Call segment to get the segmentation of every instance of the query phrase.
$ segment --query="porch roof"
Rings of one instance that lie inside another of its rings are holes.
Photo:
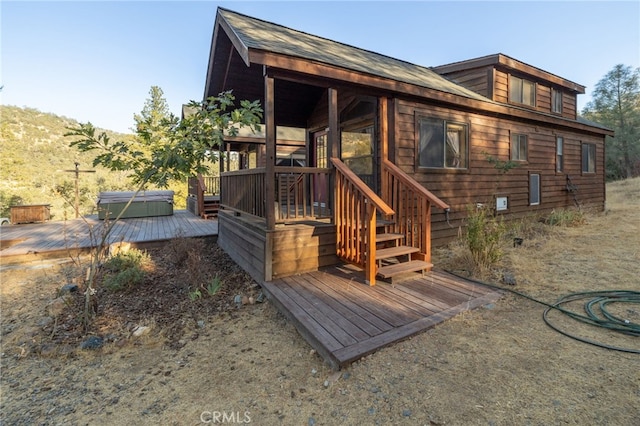
[[[317,36],[220,8],[219,17],[227,23],[229,28],[243,45],[241,51],[245,64],[251,63],[250,49],[280,54],[338,67],[350,70],[444,92],[479,100],[489,100],[482,96],[450,81],[428,68]]]

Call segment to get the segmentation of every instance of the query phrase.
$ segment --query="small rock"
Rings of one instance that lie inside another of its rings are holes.
[[[249,298],[247,296],[243,296],[241,300],[242,305],[246,305],[249,304]]]
[[[345,380],[350,378],[351,374],[348,372],[346,372],[342,374],[342,378],[345,379]]]
[[[379,388],[376,386],[372,386],[370,389],[370,390],[372,393],[376,393],[380,392],[380,388]]]
[[[60,288],[59,293],[61,295],[78,292],[79,288],[78,285],[70,283],[69,283]]]
[[[248,299],[248,303],[251,305],[255,304],[255,300],[251,295]]]
[[[403,416],[406,417],[410,417],[411,415],[411,410],[409,409],[404,409],[402,413]]]
[[[314,367],[311,371],[311,373],[314,377],[317,373],[317,371]]]
[[[513,273],[508,272],[504,272],[503,275],[502,280],[504,284],[511,285],[516,285],[516,279]]]
[[[375,408],[371,407],[367,410],[367,411],[369,415],[371,415],[375,414]]]
[[[316,420],[312,417],[310,417],[308,421],[308,425],[310,426],[314,426],[316,424]]]
[[[202,320],[198,320],[197,323],[198,328],[204,328],[205,324],[206,323]]]
[[[325,380],[323,385],[324,385],[325,388],[328,388],[330,384],[329,380]]]
[[[242,296],[240,295],[236,295],[234,298],[234,303],[235,303],[237,308],[240,308],[242,304]]]
[[[103,344],[103,340],[101,337],[97,336],[90,336],[90,337],[81,343],[80,346],[81,349],[95,349],[100,348]]]
[[[134,329],[133,334],[134,337],[140,337],[150,332],[150,327],[146,326],[139,326]]]

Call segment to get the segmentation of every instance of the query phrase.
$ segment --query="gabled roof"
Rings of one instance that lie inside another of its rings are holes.
[[[431,68],[437,72],[443,74],[488,66],[497,66],[516,71],[523,74],[543,80],[548,81],[577,93],[581,94],[585,94],[585,87],[581,85],[541,69],[530,65],[501,53],[452,63],[438,66]]]
[[[226,23],[226,28],[236,36],[234,44],[247,66],[252,60],[250,50],[269,52],[299,58],[401,82],[478,100],[488,99],[468,89],[450,81],[428,68],[324,38],[244,15],[219,7],[217,16]]]
[[[264,102],[264,71],[277,74],[275,119],[277,125],[304,128],[309,116],[320,100],[324,90],[336,84],[359,85],[374,93],[392,93],[421,98],[470,110],[525,120],[538,120],[553,125],[568,126],[573,128],[611,134],[610,130],[579,120],[573,120],[527,109],[523,107],[496,102],[443,77],[432,69],[299,31],[218,7],[212,41],[204,97],[211,96],[232,88],[238,98]],[[584,87],[503,55],[499,54],[454,64],[448,66],[468,66],[486,62],[497,63],[530,73],[544,73],[545,77],[553,77],[561,84],[579,93],[584,93]]]

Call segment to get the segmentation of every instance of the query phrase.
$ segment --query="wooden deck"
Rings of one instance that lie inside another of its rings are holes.
[[[377,286],[371,287],[365,284],[362,271],[351,266],[340,266],[263,283],[263,288],[274,305],[293,322],[299,332],[316,351],[336,370],[383,347],[421,332],[461,312],[485,305],[498,299],[501,294],[489,288],[454,276],[443,271],[434,270],[424,275],[416,274],[397,284],[392,285],[378,281]]]
[[[84,218],[35,224],[13,225],[0,227],[0,265],[18,263],[46,258],[54,258],[85,251],[96,245],[97,238],[100,237],[105,222],[94,216]],[[124,241],[139,247],[149,247],[179,236],[190,237],[215,237],[218,233],[218,222],[214,220],[205,220],[185,210],[176,210],[173,215],[153,217],[122,219],[117,222],[109,237],[109,243]],[[91,238],[92,233],[96,238]]]

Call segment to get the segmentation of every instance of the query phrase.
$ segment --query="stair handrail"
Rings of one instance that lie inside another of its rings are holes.
[[[382,162],[382,198],[395,209],[396,213],[393,219],[393,232],[403,234],[405,245],[418,248],[419,252],[412,255],[413,259],[431,262],[431,213],[432,205],[439,207],[448,215],[449,205],[429,191],[394,164],[384,158]]]
[[[382,163],[384,167],[390,169],[393,174],[405,184],[413,189],[413,190],[422,195],[435,205],[446,211],[446,210],[450,209],[450,206],[412,178],[401,169],[393,163],[386,159],[383,159]]]
[[[340,258],[363,268],[366,282],[370,285],[375,285],[375,279],[377,271],[375,238],[376,234],[376,212],[380,211],[382,215],[389,216],[394,214],[394,210],[386,203],[338,158],[331,158],[330,160],[336,170],[334,205],[334,220],[336,227],[336,253]],[[342,185],[344,180],[347,185]]]

